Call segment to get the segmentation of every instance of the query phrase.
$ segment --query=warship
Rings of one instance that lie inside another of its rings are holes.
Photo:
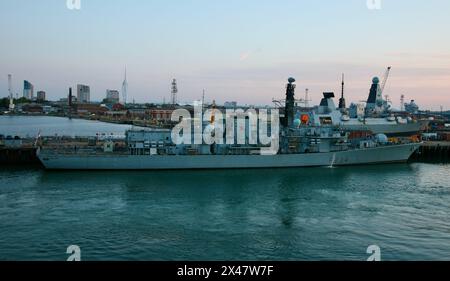
[[[352,103],[347,109],[344,94],[344,79],[342,79],[342,92],[338,108],[335,104],[333,98],[335,98],[334,93],[324,93],[320,105],[312,110],[303,111],[299,109],[296,115],[309,114],[313,125],[318,126],[326,124],[332,124],[351,131],[361,131],[363,130],[370,131],[374,134],[384,134],[390,137],[412,136],[417,135],[426,130],[431,120],[424,119],[419,120],[410,114],[406,116],[398,114],[397,117],[391,109],[388,101],[384,99],[382,95],[387,78],[384,79],[381,85],[379,77],[373,77],[372,83],[366,105]]]
[[[38,157],[46,169],[59,170],[169,170],[192,169],[228,169],[263,168],[319,167],[406,162],[421,144],[410,140],[399,143],[390,143],[386,135],[362,133],[356,136],[344,128],[333,124],[315,124],[306,118],[295,118],[295,78],[289,78],[286,88],[286,102],[284,114],[281,118],[277,111],[271,113],[271,126],[264,134],[270,133],[271,143],[255,143],[250,140],[251,130],[245,128],[243,142],[209,143],[203,140],[199,143],[189,141],[196,136],[183,136],[185,141],[175,140],[173,130],[157,129],[159,130],[132,129],[127,131],[123,146],[119,146],[113,140],[107,141],[96,147],[63,147],[55,148],[42,146],[38,148]],[[214,125],[218,122],[212,113],[209,124],[200,123],[202,128],[209,127],[215,136],[222,136],[225,132],[215,129]],[[249,125],[251,116],[245,116],[245,126]],[[278,128],[274,126],[277,120],[281,124]],[[190,122],[187,117],[184,122]]]

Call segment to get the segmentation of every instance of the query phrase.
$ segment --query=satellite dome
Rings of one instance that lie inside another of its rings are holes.
[[[291,77],[288,79],[289,84],[290,83],[294,83],[296,81],[295,78]]]
[[[373,84],[379,84],[380,80],[378,77],[374,77],[372,80]]]
[[[387,144],[388,142],[388,137],[384,134],[377,134],[375,137],[376,141],[381,144]]]

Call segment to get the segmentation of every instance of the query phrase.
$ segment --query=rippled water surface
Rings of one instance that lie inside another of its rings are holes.
[[[365,260],[367,247],[374,244],[380,246],[384,260],[450,260],[450,166],[421,164],[336,168],[259,170],[160,172],[51,172],[30,168],[0,168],[0,260],[67,260],[66,247],[74,244],[80,246],[83,260],[343,260]]]

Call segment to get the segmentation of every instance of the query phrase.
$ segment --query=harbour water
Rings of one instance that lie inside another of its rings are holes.
[[[2,167],[0,171],[0,260],[67,260],[66,248],[71,245],[79,245],[82,260],[365,260],[370,256],[365,252],[370,245],[380,246],[382,260],[450,260],[450,166],[415,163],[411,164],[333,168],[205,171],[124,172],[59,172],[30,167]]]
[[[113,124],[101,122],[79,119],[71,119],[59,117],[37,116],[0,116],[0,134],[24,137],[36,137],[40,132],[42,136],[67,136],[71,137],[78,136],[96,136],[96,134],[117,135],[123,135],[125,131],[132,127],[128,125]]]

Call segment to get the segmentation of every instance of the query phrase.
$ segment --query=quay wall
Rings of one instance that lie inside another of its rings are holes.
[[[36,155],[36,148],[0,148],[0,165],[42,165]]]
[[[411,161],[415,162],[438,163],[450,163],[450,141],[445,141],[441,142],[428,142],[423,144],[415,154],[411,157]]]

